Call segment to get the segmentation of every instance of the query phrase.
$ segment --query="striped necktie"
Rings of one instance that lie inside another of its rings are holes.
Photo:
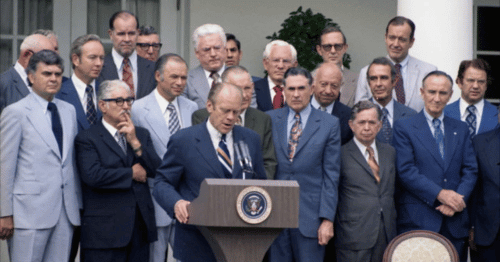
[[[395,66],[396,72],[396,81],[395,88],[397,101],[404,105],[405,103],[405,99],[404,84],[402,75],[401,70],[401,66],[400,64],[396,64]]]
[[[222,134],[221,139],[219,143],[219,147],[217,148],[217,152],[218,158],[221,164],[224,174],[226,178],[231,178],[232,176],[232,160],[231,162],[229,151],[226,144],[226,134]]]
[[[469,105],[467,108],[468,115],[466,118],[466,122],[468,126],[470,134],[471,140],[476,134],[477,121],[476,112],[476,107],[473,105]]]
[[[93,99],[93,92],[94,94],[93,87],[90,85],[88,85],[85,90],[86,96],[87,96],[86,101],[86,118],[89,124],[92,125],[96,123],[97,119],[97,114]]]
[[[170,103],[167,108],[170,114],[168,123],[168,127],[171,135],[175,134],[180,128],[180,123],[177,114],[175,106],[171,103]]]

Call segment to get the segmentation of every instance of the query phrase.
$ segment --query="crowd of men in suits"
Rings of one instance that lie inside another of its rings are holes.
[[[80,261],[165,261],[170,255],[181,261],[217,261],[207,241],[196,227],[189,224],[189,204],[198,196],[201,182],[206,178],[242,179],[242,168],[234,153],[234,143],[242,141],[248,145],[254,172],[248,179],[296,180],[300,186],[299,227],[284,230],[272,244],[264,260],[271,261],[381,261],[385,248],[397,234],[420,229],[437,232],[449,239],[458,252],[461,261],[466,261],[469,246],[472,261],[496,261],[500,259],[500,131],[497,108],[484,99],[486,89],[491,80],[489,65],[482,59],[466,60],[460,64],[456,81],[461,91],[461,99],[449,105],[454,81],[449,75],[407,53],[414,43],[415,25],[410,19],[398,16],[389,21],[385,35],[387,56],[376,58],[357,74],[342,66],[342,59],[348,47],[344,33],[338,27],[326,27],[315,48],[324,60],[312,73],[298,66],[296,48],[283,40],[274,40],[264,47],[263,63],[268,75],[263,78],[253,77],[240,63],[242,56],[241,44],[234,35],[225,33],[219,25],[207,24],[198,27],[193,34],[194,51],[201,65],[190,70],[182,57],[175,54],[159,55],[162,45],[153,27],[139,27],[138,17],[127,11],[118,11],[110,19],[108,32],[113,44],[112,52],[106,55],[100,38],[94,34],[81,36],[72,41],[70,58],[73,75],[63,80],[63,61],[58,54],[57,36],[50,30],[40,30],[25,38],[20,47],[20,57],[13,67],[0,75],[0,239],[7,239],[11,261],[73,261],[80,246]]]

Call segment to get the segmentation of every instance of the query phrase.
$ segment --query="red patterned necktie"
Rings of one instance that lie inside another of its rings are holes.
[[[284,105],[283,89],[280,85],[276,85],[273,89],[275,91],[275,95],[273,99],[273,109],[278,109],[283,107]]]
[[[213,79],[211,87],[212,89],[215,85],[215,84],[219,83],[219,75],[215,70],[213,73],[212,71],[209,77]]]
[[[403,79],[401,71],[401,66],[400,64],[396,64],[395,66],[396,72],[396,83],[395,88],[397,101],[402,104],[404,105],[405,103],[405,99],[404,86]]]
[[[129,85],[131,92],[133,97],[135,97],[134,85],[133,76],[130,65],[130,62],[128,58],[124,58],[123,60],[123,64],[122,81],[123,81]]]
[[[300,114],[296,113],[294,119],[295,117],[295,122],[291,129],[289,141],[288,146],[288,155],[290,162],[293,162],[293,160],[296,150],[298,143],[298,141],[302,133],[301,121]]]

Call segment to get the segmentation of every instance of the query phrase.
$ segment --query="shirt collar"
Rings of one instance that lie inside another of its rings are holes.
[[[425,108],[424,107],[423,111],[426,118],[429,124],[432,125],[432,120],[433,122],[434,117],[433,117],[427,112]],[[444,115],[443,111],[440,116],[436,119],[439,119],[443,124]]]
[[[409,54],[399,63],[401,66],[401,68],[406,68],[407,65],[409,60]],[[398,64],[390,58],[388,54],[387,57],[394,65]]]
[[[31,92],[34,96],[36,101],[38,101],[42,107],[44,111],[43,110],[44,114],[46,114],[48,109],[48,103],[50,102],[40,96],[35,92]],[[53,102],[52,100],[51,102]]]
[[[311,104],[309,104],[299,113],[301,120],[302,126],[304,127],[311,112],[312,111]],[[289,108],[288,121],[289,123],[293,123],[295,122],[294,118],[296,113],[292,108],[288,107]]]
[[[310,102],[312,106],[316,109],[321,110],[321,106],[316,99],[316,97],[317,96],[313,95]],[[331,114],[332,113],[335,102],[335,99],[333,102],[326,107],[326,112]]]
[[[222,136],[222,135],[211,123],[209,118],[206,122],[207,122],[207,129],[214,145],[219,143],[220,140]],[[226,134],[226,143],[228,138],[230,135],[232,138],[232,133],[233,129]]]
[[[170,102],[160,95],[158,90],[159,89],[155,88],[154,93],[156,99],[160,107],[161,113],[164,114],[167,110],[168,105],[171,103],[176,107],[176,111],[177,109],[177,98],[176,96],[172,102]]]
[[[367,158],[367,150],[366,152],[367,147],[363,144],[362,144],[354,135],[353,140],[361,152],[364,157]],[[374,151],[374,156],[378,164],[378,152],[376,146],[376,138],[370,145]]]
[[[71,77],[71,81],[72,81],[75,88],[81,101],[82,101],[85,95],[85,92],[87,85],[73,73],[73,74]],[[90,84],[93,88],[93,92],[95,93],[95,78]]]
[[[222,75],[222,74],[225,70],[225,65],[223,65],[217,72],[220,78]],[[203,68],[203,70],[207,79],[209,79],[212,72],[207,70]]]
[[[460,98],[459,101],[459,106],[461,119],[463,119],[467,114],[468,116],[467,108],[469,105],[464,99]],[[481,119],[482,114],[484,107],[484,99],[481,99],[480,101],[473,105],[476,107],[476,119]]]
[[[388,112],[389,117],[391,117],[392,118],[394,114],[393,115],[394,109],[394,100],[392,97],[388,104],[384,107],[378,103],[379,102],[374,99],[372,99],[372,101],[375,105],[379,106],[381,110],[384,108],[386,108]]]
[[[118,70],[122,70],[123,68],[123,61],[124,57],[119,54],[113,47],[112,50],[112,57]],[[134,50],[130,56],[128,57],[130,62],[131,70],[134,71],[137,69],[137,54],[135,50]]]
[[[30,92],[32,91],[31,87],[29,85],[27,76],[26,69],[22,67],[22,65],[17,61],[14,66],[14,68],[16,71],[18,73]]]
[[[118,130],[110,124],[103,118],[102,119],[102,123],[105,128],[106,128],[113,138],[115,138],[115,136]]]

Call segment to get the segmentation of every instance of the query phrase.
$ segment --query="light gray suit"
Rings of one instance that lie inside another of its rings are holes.
[[[339,196],[337,214],[335,222],[335,245],[338,252],[342,250],[365,250],[373,248],[378,244],[379,232],[385,232],[386,244],[396,236],[396,213],[394,201],[395,179],[396,174],[395,161],[395,149],[385,143],[376,142],[380,169],[379,174],[381,179],[378,185],[371,169],[356,143],[352,140],[341,148],[341,171],[339,187]],[[338,261],[359,261],[360,257],[348,257],[338,256]],[[380,257],[371,261],[381,261],[384,247],[381,247]],[[360,261],[370,261],[366,256]],[[385,230],[381,230],[380,225],[383,225]]]
[[[155,95],[155,90],[148,95],[143,98],[136,101],[132,108],[132,119],[135,125],[145,128],[149,131],[156,152],[161,159],[167,151],[167,144],[171,135],[160,108]],[[159,232],[169,230],[167,227],[171,224],[172,220],[167,214],[164,209],[160,207],[154,198],[153,199],[155,212],[156,224],[158,228],[158,240],[152,244],[152,248],[150,256],[150,261],[165,261],[165,251],[167,248],[168,239],[159,239],[163,236],[168,238],[169,232]],[[184,128],[191,126],[191,114],[198,109],[197,105],[192,101],[181,96],[178,96],[177,100],[180,110],[178,113],[182,122]],[[154,179],[149,178],[148,181],[151,193],[154,187]]]
[[[358,76],[358,74],[347,69],[344,69],[343,74],[343,83],[340,90],[340,102],[345,105],[351,108],[354,104],[357,86]]]
[[[5,108],[0,118],[0,149],[1,179],[0,188],[1,210],[0,217],[13,216],[15,229],[32,229],[37,230],[54,228],[65,211],[70,223],[74,226],[80,225],[79,209],[81,208],[81,193],[80,182],[76,171],[74,149],[74,138],[77,133],[77,125],[74,106],[57,98],[53,100],[58,109],[62,126],[63,136],[62,157],[51,126],[44,113],[45,109],[36,98],[34,92],[17,102]],[[16,237],[20,237],[15,230],[13,240],[13,254],[17,250],[27,251],[19,253],[30,253],[31,243],[22,243],[22,247],[17,245]],[[70,243],[62,242],[60,248],[59,253],[69,256]],[[44,257],[50,261],[59,261],[59,257],[48,258]],[[68,241],[71,242],[72,229]]]
[[[186,87],[182,95],[196,103],[200,109],[206,107],[206,103],[208,96],[209,91],[211,87],[210,87],[204,71],[201,65],[189,71],[187,79]]]
[[[419,112],[424,108],[424,103],[420,95],[420,87],[422,87],[422,83],[423,79],[428,73],[432,71],[437,70],[437,67],[423,61],[417,59],[411,56],[409,56],[407,67],[407,73],[408,79],[404,79],[405,93],[405,105]],[[372,94],[369,87],[367,80],[367,72],[368,66],[361,69],[358,80],[356,93],[355,102],[356,103],[362,100],[367,100],[372,97]],[[396,97],[395,88],[393,91],[393,97]],[[411,90],[410,92],[406,92],[407,90]]]

